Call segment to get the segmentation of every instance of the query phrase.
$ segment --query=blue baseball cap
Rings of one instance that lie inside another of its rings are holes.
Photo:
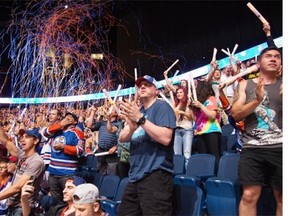
[[[24,135],[22,134],[27,134],[27,135],[35,137],[39,139],[39,143],[41,141],[42,137],[42,135],[40,133],[38,128],[34,128],[29,130],[21,129],[19,131],[19,135],[22,136]]]
[[[74,176],[70,177],[66,180],[72,180],[72,183],[76,186],[86,183],[86,181],[82,178],[78,176]]]
[[[138,78],[135,83],[137,87],[138,86],[139,88],[140,83],[143,81],[145,81],[151,84],[152,84],[157,88],[158,88],[157,86],[157,82],[155,78],[148,75],[144,75],[146,76],[140,77]]]

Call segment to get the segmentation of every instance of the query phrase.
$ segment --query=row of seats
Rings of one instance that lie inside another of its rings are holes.
[[[240,157],[240,153],[231,153],[223,155],[220,159],[217,174],[215,172],[215,157],[210,154],[195,154],[190,157],[187,166],[185,170],[185,159],[183,155],[174,155],[174,178],[175,192],[174,196],[175,210],[175,215],[203,215],[203,211],[210,215],[238,215],[238,208],[241,195],[241,188],[238,181],[238,162]],[[102,208],[111,215],[116,215],[117,209],[122,197],[124,189],[128,181],[128,177],[121,180],[118,176],[112,175],[107,175],[103,176],[96,171],[97,158],[93,155],[88,155],[86,161],[83,165],[79,173],[86,181],[95,184],[99,189],[100,195],[109,198],[101,200]],[[270,196],[261,195],[260,201],[258,205],[259,212],[275,212],[275,200],[272,200],[270,204],[266,201],[273,199],[270,188],[263,188],[263,193]]]

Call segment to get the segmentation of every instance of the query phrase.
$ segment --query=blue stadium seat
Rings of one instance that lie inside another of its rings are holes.
[[[101,207],[105,212],[109,214],[109,216],[116,216],[117,214],[117,210],[120,203],[121,202],[124,191],[128,182],[128,177],[126,177],[121,180],[117,190],[117,192],[114,200],[107,199],[103,200],[101,200]]]
[[[238,209],[240,198],[240,188],[238,180],[238,162],[240,157],[239,153],[231,153],[223,155],[220,159],[218,172],[216,177],[208,178],[205,184],[206,194],[206,203],[207,211],[209,216],[218,215],[225,215],[229,216],[238,215]]]
[[[201,154],[197,153],[190,156],[187,166],[185,174],[180,174],[175,176],[187,176],[192,177],[189,179],[193,179],[195,185],[200,186],[205,183],[206,179],[210,177],[215,176],[215,156],[211,154]]]
[[[195,186],[193,178],[192,178],[188,176],[175,176],[174,179],[174,211],[174,215],[189,215],[198,216],[202,215],[203,196],[203,192],[199,187]]]
[[[103,179],[101,184],[99,188],[100,197],[101,196],[105,196],[106,198],[114,200],[120,181],[121,180],[119,176],[115,175],[112,175],[111,174],[103,176]]]
[[[183,174],[185,173],[185,159],[184,155],[176,154],[174,154],[173,158],[174,168],[173,166],[174,175]]]

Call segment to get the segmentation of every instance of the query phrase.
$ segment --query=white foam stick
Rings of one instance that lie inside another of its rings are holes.
[[[222,49],[220,50],[228,56],[230,56],[230,55],[226,50]]]
[[[166,70],[167,72],[171,70],[174,65],[180,60],[178,59]]]
[[[231,56],[231,53],[229,48],[227,48],[227,52],[229,53],[229,56]]]
[[[138,77],[137,74],[137,68],[134,68],[134,73],[135,81],[136,81]]]
[[[212,62],[216,61],[216,57],[217,53],[218,50],[215,48],[213,50]]]
[[[118,109],[116,105],[111,98],[108,93],[106,89],[104,89],[102,90],[105,96],[108,100],[110,105],[113,106],[117,113],[120,114],[120,110]]]
[[[27,108],[24,108],[20,116],[21,120],[22,119],[27,110]]]
[[[221,49],[222,52],[226,54],[226,55],[230,57],[232,55],[226,51],[227,50]],[[237,61],[238,59],[234,56],[232,56],[233,59]]]
[[[27,109],[26,107],[25,107],[20,115],[20,117],[18,118],[22,120],[25,113],[26,113]],[[14,131],[15,125],[17,120],[15,120],[12,125],[9,131],[7,132],[10,133],[13,131]]]
[[[113,103],[116,103],[117,98],[120,90],[122,86],[123,85],[119,84],[114,97],[113,99]]]
[[[129,89],[129,94],[128,101],[131,102],[132,88],[131,86]]]
[[[180,70],[176,70],[176,71],[173,77],[176,77],[178,75],[179,71]]]
[[[191,77],[188,77],[188,97],[190,98],[192,96],[191,91]]]
[[[93,155],[98,156],[102,156],[109,155],[109,151],[107,151],[105,152],[96,153]],[[117,153],[117,151],[113,153],[113,154]]]
[[[256,15],[263,24],[267,24],[268,22],[267,21],[259,12],[249,1],[247,4],[247,5],[252,12]]]
[[[237,45],[236,43],[231,54],[233,57],[238,47],[238,43]]]
[[[244,71],[241,72],[234,76],[228,78],[224,81],[219,84],[222,85],[226,84],[226,86],[228,86],[234,83],[237,79],[253,72],[256,72],[258,70],[258,66],[256,65],[254,65],[248,68]]]
[[[167,98],[161,91],[159,94],[162,98],[165,102],[166,101],[173,109],[173,106],[169,100]]]
[[[192,73],[190,74],[191,78],[191,84],[193,96],[193,99],[197,101],[198,99],[197,98],[197,94],[194,81],[194,77]]]

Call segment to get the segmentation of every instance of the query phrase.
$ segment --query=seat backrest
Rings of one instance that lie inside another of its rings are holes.
[[[227,151],[230,152],[235,152],[236,150],[236,142],[237,142],[236,138],[236,134],[232,134],[232,135],[227,136]]]
[[[238,164],[240,156],[240,154],[238,153],[230,153],[224,155],[220,158],[218,170],[217,177],[222,178],[224,178],[233,181],[237,181],[238,179]]]
[[[90,183],[92,183],[98,187],[99,189],[102,183],[103,178],[104,176],[99,172],[95,170],[91,170],[90,172],[89,170],[89,178],[93,181]]]
[[[89,168],[97,168],[97,157],[93,154],[88,154],[86,157],[86,161],[85,166]]]
[[[228,215],[226,216],[238,215],[238,208],[240,200],[240,188],[239,184],[233,182],[233,181],[222,179],[216,179],[219,177],[214,177],[208,179],[205,184],[206,194],[206,205],[208,213],[209,216]]]
[[[174,168],[173,166],[174,175],[180,174],[184,174],[185,172],[185,159],[184,155],[176,154],[175,155],[174,153],[173,158]]]
[[[188,161],[186,172],[185,174],[188,176],[199,176],[210,175],[214,175],[215,169],[215,156],[211,154],[195,154],[191,155]]]
[[[126,177],[122,179],[119,184],[115,198],[116,203],[117,201],[121,201],[123,194],[127,184],[128,184],[128,179],[130,178]]]
[[[222,132],[222,136],[226,136],[231,135],[234,131],[234,127],[230,124],[226,124],[221,127]]]
[[[195,186],[194,181],[189,178],[191,177],[187,176],[180,176],[182,177],[175,176],[174,179],[174,205],[175,203],[174,210],[174,214],[177,215],[192,215],[199,216],[202,214],[203,200],[203,192],[199,187]]]
[[[99,189],[100,195],[100,196],[104,196],[110,199],[114,200],[114,198],[115,198],[119,183],[120,183],[120,177],[116,175],[106,175],[102,177],[104,178],[103,179]]]

